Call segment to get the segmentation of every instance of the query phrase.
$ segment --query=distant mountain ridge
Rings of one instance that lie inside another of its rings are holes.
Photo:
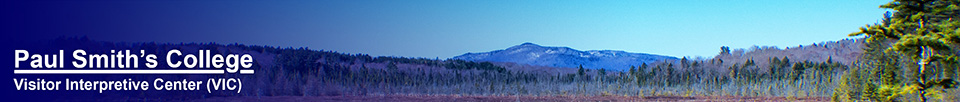
[[[593,69],[601,69],[599,68],[618,70],[625,70],[632,66],[638,66],[644,63],[652,63],[663,60],[679,59],[675,57],[641,53],[635,53],[613,50],[594,50],[582,51],[566,47],[558,47],[542,46],[532,43],[527,42],[522,44],[510,47],[505,49],[479,53],[468,53],[453,57],[453,59],[458,59],[470,61],[510,62],[514,63],[554,67],[558,67],[575,68],[581,65],[586,68]]]

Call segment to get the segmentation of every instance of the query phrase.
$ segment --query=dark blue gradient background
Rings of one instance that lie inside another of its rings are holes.
[[[208,78],[224,77],[220,75],[199,76],[183,75],[13,75],[13,57],[12,51],[20,49],[27,50],[34,54],[54,54],[58,50],[65,50],[65,55],[76,49],[83,49],[91,53],[110,53],[106,51],[116,48],[102,48],[95,44],[66,44],[53,42],[54,38],[64,38],[87,37],[97,41],[116,42],[150,42],[173,43],[181,42],[190,43],[203,43],[208,42],[231,43],[242,42],[246,38],[258,35],[270,35],[266,31],[257,33],[257,28],[246,28],[242,26],[264,24],[259,22],[268,21],[255,14],[245,13],[257,7],[242,9],[234,8],[251,6],[236,6],[241,4],[226,4],[232,7],[218,7],[220,1],[187,2],[181,1],[114,1],[110,0],[96,1],[15,1],[0,1],[2,9],[2,50],[8,54],[3,54],[3,65],[7,70],[0,71],[4,77],[2,86],[4,101],[11,102],[52,101],[111,101],[126,100],[149,101],[175,101],[220,96],[224,95],[208,94],[204,91],[156,91],[152,89],[145,91],[105,91],[101,93],[94,91],[66,91],[62,83],[59,91],[17,91],[12,82],[11,78],[27,78],[32,81],[36,78],[44,78],[48,81],[63,81],[63,78],[93,80],[112,81],[130,78],[140,81],[147,81],[153,84],[153,79],[162,78],[169,80],[187,79],[192,80],[204,80]],[[74,68],[69,64],[73,57],[65,56],[64,64],[69,68]],[[25,61],[20,68],[30,68]],[[270,22],[283,22],[271,18]]]

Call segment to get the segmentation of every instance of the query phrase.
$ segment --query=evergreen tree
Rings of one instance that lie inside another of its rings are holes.
[[[956,74],[952,72],[941,72],[944,71],[956,71],[944,69],[957,69],[955,68],[948,68],[943,66],[953,66],[958,63],[955,49],[960,42],[960,22],[956,21],[960,19],[960,1],[954,0],[893,0],[895,1],[879,6],[882,8],[892,9],[896,11],[893,15],[887,15],[881,24],[868,25],[861,28],[859,32],[850,33],[850,36],[866,35],[868,43],[882,43],[893,42],[879,55],[890,54],[894,56],[884,56],[893,58],[886,58],[870,59],[880,63],[872,64],[882,71],[880,90],[879,97],[885,97],[877,101],[896,101],[899,95],[903,92],[910,93],[915,92],[919,92],[919,101],[926,101],[927,96],[938,96],[939,90],[929,90],[939,88],[954,88],[956,83],[951,75],[943,75],[946,74]],[[891,82],[897,82],[895,78],[900,72],[892,71],[888,71],[885,69],[900,69],[895,67],[909,67],[907,69],[912,69],[913,75],[908,75],[908,77],[915,80],[904,86],[896,84],[891,84]],[[915,61],[919,64],[920,68],[911,68],[908,66],[898,66],[894,64],[898,62],[886,62],[900,58],[907,59],[909,59],[904,61]],[[936,66],[927,66],[931,64],[936,64]]]
[[[682,57],[680,61],[681,65],[682,68],[686,68],[690,66],[689,65],[688,61],[686,57]]]
[[[582,64],[578,66],[578,70],[577,75],[582,76],[584,76],[586,74],[582,65]]]
[[[637,73],[639,75],[635,76],[638,80],[637,79],[637,84],[639,85],[646,81],[647,81],[648,77],[650,76],[646,71],[648,67],[649,66],[645,63],[643,63],[639,68],[638,66]]]
[[[782,62],[780,67],[783,68],[789,67],[791,65],[790,60],[787,56],[785,56],[783,57],[781,62]]]
[[[720,55],[729,55],[730,53],[730,48],[726,46],[722,46],[721,49]]]
[[[804,73],[805,69],[805,67],[803,63],[795,63],[793,66],[793,71],[791,77],[794,81],[796,81],[801,79],[803,78],[801,78]]]
[[[770,79],[779,79],[779,74],[776,72],[779,71],[781,64],[782,63],[780,59],[776,57],[772,57],[769,61],[768,68],[769,68],[768,73],[770,75]]]

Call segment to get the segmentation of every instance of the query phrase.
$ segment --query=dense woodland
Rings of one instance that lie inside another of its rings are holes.
[[[377,95],[400,94],[437,95],[582,95],[599,96],[610,95],[633,96],[704,96],[725,95],[748,96],[795,96],[799,97],[828,95],[833,92],[840,72],[848,69],[847,65],[835,62],[830,59],[824,62],[817,62],[792,60],[788,57],[762,59],[770,61],[762,66],[751,59],[744,62],[724,62],[720,59],[710,60],[689,60],[685,58],[675,61],[667,61],[659,63],[641,64],[626,71],[586,68],[577,68],[573,71],[558,71],[554,73],[522,70],[517,68],[504,68],[489,62],[472,62],[457,60],[441,60],[421,58],[381,57],[372,57],[361,54],[344,54],[326,51],[317,51],[300,48],[277,48],[257,46],[244,46],[244,50],[260,51],[277,55],[275,68],[282,71],[271,70],[257,71],[266,73],[257,75],[258,80],[267,81],[266,85],[256,85],[263,90],[254,94],[271,96],[278,95]],[[568,68],[556,68],[553,70],[572,70]],[[723,66],[725,63],[736,63],[731,66]]]
[[[720,59],[690,59],[684,58],[674,61],[665,61],[657,63],[642,63],[623,71],[598,68],[563,68],[541,67],[537,71],[525,66],[508,66],[503,63],[477,62],[450,59],[445,60],[422,58],[388,57],[374,57],[363,54],[348,54],[330,51],[312,50],[305,48],[285,48],[262,46],[252,46],[237,44],[223,45],[210,43],[198,44],[117,43],[92,41],[85,38],[59,38],[52,43],[57,48],[72,48],[85,49],[91,52],[104,51],[112,49],[143,49],[151,53],[160,53],[172,49],[179,49],[186,52],[202,49],[208,49],[216,53],[248,53],[256,57],[254,69],[258,72],[253,75],[225,75],[243,78],[246,90],[239,94],[227,92],[199,95],[204,97],[219,96],[320,96],[359,95],[473,95],[487,96],[496,95],[567,96],[738,96],[775,96],[794,97],[823,96],[832,93],[840,72],[848,69],[847,65],[835,62],[830,57],[824,62],[802,61],[784,56],[761,59],[750,59],[743,62],[731,62]],[[219,75],[171,75],[170,77],[214,77]],[[756,60],[764,60],[769,63],[756,63]],[[184,94],[172,92],[170,94]]]
[[[718,56],[713,58],[686,58],[650,63],[638,63],[627,70],[609,70],[601,68],[544,68],[533,70],[491,62],[475,62],[451,59],[392,57],[384,56],[376,57],[364,54],[352,54],[304,48],[288,48],[234,44],[224,45],[210,43],[202,44],[114,43],[91,41],[85,38],[63,38],[55,40],[54,45],[80,47],[88,49],[142,49],[159,52],[171,49],[208,49],[221,53],[249,53],[257,58],[256,75],[240,75],[246,85],[243,93],[225,93],[203,94],[209,96],[328,96],[351,95],[468,95],[491,96],[514,95],[531,96],[748,96],[803,97],[829,97],[838,101],[905,101],[928,100],[937,101],[960,100],[956,86],[958,54],[957,48],[960,43],[959,0],[896,0],[879,7],[895,10],[886,14],[881,22],[866,26],[850,36],[865,36],[859,39],[835,43],[830,46],[813,44],[780,51],[758,49],[747,52],[730,51],[729,47],[722,47]],[[833,52],[812,57],[797,53],[817,49]],[[860,49],[856,56],[845,56],[839,48],[853,48]],[[918,66],[918,62],[928,63]]]

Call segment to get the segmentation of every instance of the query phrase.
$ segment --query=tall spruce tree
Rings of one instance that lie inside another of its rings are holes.
[[[881,58],[867,59],[865,60],[873,60],[870,66],[874,66],[881,71],[880,78],[881,82],[880,87],[874,94],[873,99],[879,101],[897,101],[900,95],[912,93],[919,93],[919,101],[926,101],[928,96],[939,97],[940,90],[931,90],[941,88],[955,88],[956,81],[954,79],[958,52],[955,51],[960,43],[960,22],[956,21],[960,19],[960,0],[895,0],[887,4],[881,5],[880,8],[892,9],[896,12],[886,17],[882,23],[862,27],[859,32],[850,33],[850,36],[866,35],[866,43],[884,43],[890,46],[885,48],[883,52],[871,54],[881,55]],[[897,75],[905,75],[911,80],[904,84],[898,84]],[[916,62],[919,67],[908,65],[897,65],[898,62]],[[907,69],[911,73],[904,73],[898,69]]]

